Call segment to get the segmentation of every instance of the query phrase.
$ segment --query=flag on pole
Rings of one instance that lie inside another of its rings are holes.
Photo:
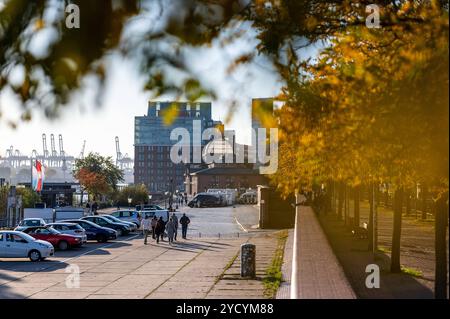
[[[33,190],[38,192],[42,191],[45,173],[44,175],[44,167],[40,161],[36,160],[34,165],[32,169],[32,184]]]

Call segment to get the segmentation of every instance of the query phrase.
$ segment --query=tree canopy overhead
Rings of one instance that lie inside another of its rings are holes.
[[[156,94],[173,93],[177,96],[183,94],[193,100],[214,93],[189,71],[189,63],[183,55],[183,47],[207,47],[219,39],[223,46],[245,34],[244,24],[252,27],[259,42],[258,52],[238,57],[234,64],[249,63],[258,53],[268,57],[285,83],[280,98],[286,104],[277,114],[280,121],[281,144],[279,173],[274,176],[274,182],[285,191],[291,191],[300,184],[311,185],[313,181],[334,178],[357,184],[364,180],[388,180],[399,185],[407,186],[418,180],[441,180],[448,186],[448,1],[436,0],[346,0],[342,1],[254,0],[90,1],[44,1],[8,0],[0,10],[0,92],[11,90],[21,99],[24,109],[23,120],[29,119],[31,110],[43,110],[50,116],[67,103],[87,76],[98,79],[99,93],[108,71],[104,63],[114,51],[137,62],[147,80],[144,89]],[[65,27],[65,6],[70,2],[80,7],[80,29]],[[367,6],[374,4],[380,9],[380,28],[371,29],[366,26]],[[179,69],[185,75],[181,81],[176,81],[167,74],[167,68]],[[38,55],[34,48],[36,42],[47,43]],[[311,59],[307,53],[314,45],[319,55]],[[145,21],[145,27],[134,27]]]

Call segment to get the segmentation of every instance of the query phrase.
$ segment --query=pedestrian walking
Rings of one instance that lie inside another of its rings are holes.
[[[88,201],[86,204],[86,214],[87,216],[91,215],[91,206]]]
[[[165,229],[165,224],[162,218],[163,217],[160,217],[157,222],[157,224],[155,228],[156,240],[158,244],[159,242],[160,237],[163,242],[164,240],[163,238]]]
[[[97,210],[98,209],[98,205],[96,201],[95,200],[91,207],[92,209],[92,211],[94,215],[98,215]]]
[[[168,221],[165,226],[167,233],[169,244],[172,244],[174,239],[175,230],[176,230],[172,217]]]
[[[186,239],[188,226],[190,224],[190,220],[186,215],[184,212],[183,215],[180,219],[180,221],[179,221],[182,227],[182,238],[185,239]]]
[[[173,221],[175,228],[174,239],[176,242],[177,238],[177,235],[179,223],[178,218],[174,212],[172,216],[172,221]]]
[[[151,220],[152,237],[154,239],[156,239],[155,231],[157,224],[158,220],[157,220],[156,216],[153,216],[153,218]]]
[[[142,222],[142,226],[144,237],[144,244],[147,245],[147,238],[149,234],[151,225],[151,223],[147,215],[144,220]]]

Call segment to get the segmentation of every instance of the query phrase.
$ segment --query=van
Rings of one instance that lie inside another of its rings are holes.
[[[220,196],[210,193],[198,193],[188,204],[188,206],[192,208],[195,207],[199,207],[197,208],[204,207],[218,207],[223,206],[223,202]]]

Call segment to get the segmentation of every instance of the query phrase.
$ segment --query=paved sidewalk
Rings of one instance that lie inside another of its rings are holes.
[[[336,257],[324,233],[314,212],[311,207],[304,206],[300,206],[300,211],[297,222],[298,232],[297,244],[298,250],[298,257],[297,261],[298,273],[299,299],[354,299],[356,296],[345,275],[342,267]]]

